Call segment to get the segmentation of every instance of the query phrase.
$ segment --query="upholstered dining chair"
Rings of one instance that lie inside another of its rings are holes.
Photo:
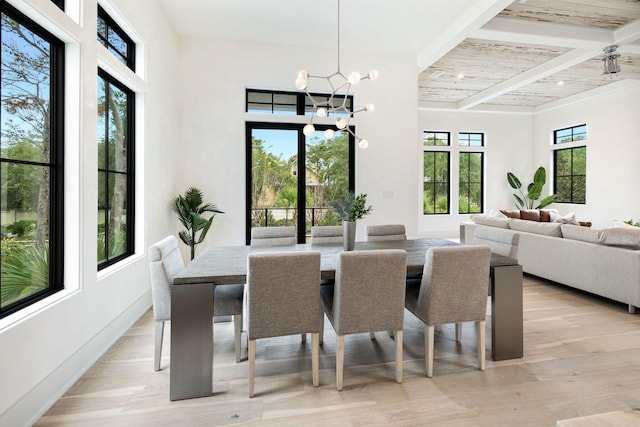
[[[292,245],[296,245],[295,226],[283,226],[281,227],[253,227],[251,230],[250,246],[271,246]]]
[[[473,321],[476,325],[478,363],[480,370],[485,370],[485,333],[487,294],[487,279],[489,275],[491,252],[489,246],[463,246],[435,247],[428,249],[423,270],[421,287],[407,287],[405,307],[424,323],[426,377],[433,377],[434,327],[441,324],[456,323],[456,340],[460,335],[458,328],[461,322]]]
[[[303,252],[254,253],[248,254],[247,267],[247,299],[249,382],[249,397],[254,397],[254,389],[256,340],[271,337],[312,333],[312,382],[315,387],[319,382],[319,335],[321,312],[319,303],[320,285],[320,251],[305,251]]]
[[[150,263],[150,269],[152,300],[155,324],[155,343],[154,370],[159,371],[160,367],[165,321],[171,320],[171,286],[173,279],[184,267],[184,263],[178,248],[178,240],[173,236],[168,236],[149,247],[148,255]],[[214,287],[214,316],[233,316],[235,340],[235,350],[236,362],[240,362],[241,354],[241,342],[243,297],[244,285],[226,285]]]
[[[491,252],[518,260],[519,240],[521,234],[495,227],[477,227],[474,232],[471,244],[474,245],[485,245],[491,247]]]
[[[370,225],[365,228],[365,241],[378,241],[407,240],[406,235],[405,226],[400,224],[395,224],[391,225]]]
[[[402,383],[402,348],[404,313],[405,286],[407,255],[406,251],[396,249],[341,252],[337,255],[335,285],[321,287],[320,294],[321,304],[335,330],[337,339],[336,358],[336,388],[341,391],[343,387],[344,353],[344,335],[378,331],[394,331],[395,341],[396,382]],[[323,321],[320,325],[323,334]]]
[[[343,244],[344,239],[343,226],[311,226],[311,244]]]

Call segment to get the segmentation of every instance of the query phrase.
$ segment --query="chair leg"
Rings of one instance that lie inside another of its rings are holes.
[[[375,334],[374,332],[370,332],[370,339],[373,340],[375,339]]]
[[[161,357],[163,341],[164,325],[164,321],[155,321],[155,347],[154,364],[154,368],[156,372],[160,370]]]
[[[301,334],[301,341],[302,343],[306,343],[306,334]]]
[[[485,370],[485,345],[486,337],[485,328],[486,322],[487,321],[484,320],[476,322],[477,347],[477,355],[478,359],[479,369],[483,371]]]
[[[243,317],[241,313],[233,315],[234,326],[235,346],[236,363],[239,363],[241,360],[241,347],[242,331],[242,327]]]
[[[336,362],[336,387],[338,391],[341,391],[343,387],[343,379],[344,357],[344,335],[337,335]]]
[[[403,330],[395,331],[395,336],[396,352],[395,356],[396,368],[396,380],[398,383],[402,383],[403,369]]]
[[[250,398],[254,397],[254,387],[255,365],[256,340],[249,339],[248,344],[248,361],[249,367],[248,371],[249,395]]]
[[[455,322],[455,332],[456,342],[461,342],[462,327],[462,323],[461,322],[457,322],[456,324]]]
[[[313,386],[316,387],[319,385],[319,333],[311,333],[312,345],[312,376]]]
[[[433,367],[434,345],[434,326],[425,325],[425,331],[424,335],[425,343],[425,354],[426,372],[426,376],[430,378],[433,376]]]
[[[319,326],[319,345],[323,345],[324,339],[324,313],[321,309],[320,323]]]

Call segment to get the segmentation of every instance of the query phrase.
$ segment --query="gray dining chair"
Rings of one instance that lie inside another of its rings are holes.
[[[518,254],[520,233],[514,233],[510,230],[501,229],[496,227],[484,227],[480,226],[475,229],[471,244],[472,245],[485,245],[490,247],[492,253],[512,258],[518,261]]]
[[[344,238],[343,226],[311,226],[311,244],[343,244]]]
[[[321,287],[320,294],[321,305],[336,332],[336,389],[343,390],[344,350],[345,335],[359,333],[394,330],[395,344],[396,382],[402,383],[402,349],[407,251],[394,249],[396,250],[375,250],[342,252],[337,255],[335,285]],[[322,335],[324,322],[320,323]]]
[[[405,226],[400,224],[393,224],[391,225],[370,225],[365,228],[365,241],[382,241],[407,240]]]
[[[271,337],[311,333],[312,337],[312,381],[314,386],[319,385],[319,336],[321,313],[319,302],[320,276],[320,251],[305,251],[304,252],[250,253],[247,259],[247,301],[249,381],[249,397],[254,397],[254,389],[256,340]]]
[[[485,330],[487,297],[487,278],[489,274],[491,251],[489,246],[457,246],[428,248],[420,287],[407,287],[405,307],[424,323],[426,377],[433,377],[434,327],[441,324],[455,323],[457,329],[462,322],[475,322],[477,339],[477,356],[480,370],[485,370]],[[459,330],[455,330],[457,341],[460,335]]]
[[[148,254],[150,265],[150,271],[152,298],[155,326],[155,338],[154,369],[159,372],[160,366],[165,322],[171,320],[171,286],[173,279],[185,266],[178,247],[178,240],[173,236],[168,236],[149,247]],[[241,360],[241,344],[243,299],[244,285],[225,285],[214,287],[214,316],[233,316],[235,341],[235,351],[236,363]]]
[[[295,226],[283,226],[281,227],[253,227],[251,230],[250,246],[273,246],[294,245],[297,243],[295,233]]]

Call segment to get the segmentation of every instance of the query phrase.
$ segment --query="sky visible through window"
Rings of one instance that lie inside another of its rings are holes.
[[[265,147],[272,153],[286,160],[297,154],[297,130],[264,129],[253,129],[252,136],[265,142]]]

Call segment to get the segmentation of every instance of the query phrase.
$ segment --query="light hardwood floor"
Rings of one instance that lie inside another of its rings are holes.
[[[629,315],[625,306],[525,275],[524,292],[524,358],[497,362],[487,359],[486,372],[477,370],[474,324],[464,324],[462,345],[455,344],[453,325],[443,327],[436,335],[433,379],[424,376],[424,345],[421,322],[406,314],[404,338],[404,380],[402,384],[395,383],[393,342],[386,333],[376,333],[377,339],[372,341],[367,334],[347,336],[343,392],[335,390],[335,334],[327,321],[325,331],[325,343],[320,352],[320,387],[314,388],[311,383],[310,338],[303,344],[298,336],[261,340],[257,344],[256,397],[248,399],[247,362],[234,363],[233,328],[231,323],[215,323],[214,396],[173,402],[169,401],[169,341],[167,332],[161,372],[153,372],[153,322],[150,310],[35,424],[39,426],[157,426],[275,425],[279,426],[334,425],[533,426],[554,426],[557,420],[620,410],[628,411],[640,407],[640,315]],[[491,341],[487,328],[487,349]]]

